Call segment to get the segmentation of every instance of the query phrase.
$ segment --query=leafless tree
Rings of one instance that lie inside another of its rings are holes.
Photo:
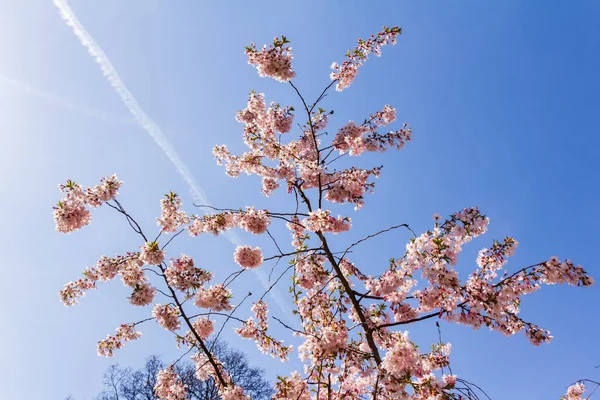
[[[101,393],[96,396],[93,400],[157,400],[154,390],[157,373],[168,366],[158,355],[152,355],[146,361],[145,366],[139,369],[124,368],[116,364],[109,367],[105,372],[103,382],[104,388]],[[257,400],[270,399],[273,393],[272,386],[264,377],[264,373],[262,369],[251,366],[245,354],[228,346],[223,342],[216,342],[213,346],[213,352],[223,363],[235,382],[239,384],[252,399]],[[214,380],[201,381],[195,377],[195,365],[190,362],[176,363],[176,371],[185,383],[191,400],[216,400],[220,399]],[[75,400],[70,395],[64,400]]]

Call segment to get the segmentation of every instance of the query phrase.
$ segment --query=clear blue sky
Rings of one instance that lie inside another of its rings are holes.
[[[161,128],[214,204],[232,208],[249,204],[274,207],[259,195],[256,178],[228,179],[212,159],[212,145],[224,143],[241,150],[241,126],[233,119],[252,89],[266,93],[267,99],[287,104],[295,100],[288,86],[259,78],[243,56],[243,47],[252,40],[260,45],[283,33],[293,41],[298,86],[312,99],[328,82],[329,64],[342,58],[358,36],[365,37],[384,25],[397,25],[405,29],[395,48],[385,48],[383,58],[370,60],[350,89],[327,98],[325,106],[336,110],[331,126],[362,118],[388,103],[397,108],[399,119],[413,125],[414,140],[404,151],[366,159],[366,164],[386,166],[375,193],[361,213],[351,213],[359,234],[372,232],[392,223],[409,223],[418,233],[430,227],[432,212],[445,214],[476,204],[491,218],[490,232],[467,248],[460,264],[463,278],[474,266],[475,251],[506,235],[513,235],[521,244],[511,268],[532,264],[553,255],[579,262],[598,279],[596,220],[600,213],[598,151],[600,43],[598,1],[519,1],[403,2],[398,1],[362,2],[214,2],[142,0],[70,1],[71,7],[105,51],[140,104]],[[5,304],[0,310],[0,399],[62,399],[69,393],[82,400],[98,392],[103,371],[112,361],[137,367],[149,353],[176,355],[172,339],[160,329],[143,329],[144,339],[129,345],[110,360],[97,357],[94,344],[121,323],[141,319],[149,310],[132,310],[125,298],[127,294],[116,282],[89,294],[77,306],[67,310],[58,300],[57,291],[103,254],[114,255],[141,245],[123,221],[108,210],[95,211],[92,226],[67,237],[54,232],[50,208],[59,199],[56,185],[69,177],[91,186],[102,176],[117,173],[125,182],[120,198],[147,230],[154,229],[161,195],[175,189],[189,205],[188,189],[155,143],[136,125],[89,55],[59,17],[50,0],[8,0],[0,3],[0,158],[4,227],[0,234],[4,250],[0,288]],[[453,343],[453,372],[484,387],[493,399],[557,399],[569,383],[581,377],[599,378],[598,305],[600,289],[550,287],[525,299],[522,314],[552,331],[555,341],[535,349],[522,335],[506,338],[497,333],[444,325],[444,337]],[[232,270],[231,242],[211,238],[204,240],[184,240],[173,250],[184,250],[221,276]],[[390,235],[357,258],[371,274],[382,270],[387,258],[403,253],[405,235]],[[277,362],[261,358],[253,343],[226,336],[272,374],[282,371]],[[437,334],[430,320],[410,331],[417,341],[427,347]],[[258,281],[250,275],[244,285],[261,290]],[[272,200],[280,206],[284,196]]]

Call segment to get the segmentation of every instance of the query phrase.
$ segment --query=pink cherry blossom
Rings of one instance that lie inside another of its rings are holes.
[[[229,386],[220,391],[220,394],[223,400],[250,400],[250,397],[246,396],[242,388],[237,386]]]
[[[171,260],[171,264],[166,268],[164,273],[169,284],[178,290],[185,292],[195,291],[205,283],[212,279],[213,275],[212,273],[195,266],[195,263],[193,259],[184,254],[179,259]]]
[[[91,214],[87,207],[88,206],[95,208],[99,206],[104,202],[113,200],[117,195],[122,182],[114,175],[108,178],[102,178],[100,184],[92,188],[88,188],[85,190],[76,182],[69,180],[63,185],[59,185],[59,190],[66,194],[54,208],[53,215],[57,231],[63,233],[70,233],[78,230],[87,225],[91,222]]]
[[[187,394],[186,385],[183,384],[179,376],[174,371],[173,367],[167,368],[169,369],[159,371],[156,377],[156,383],[154,387],[154,390],[159,399],[164,400],[184,400],[188,398]]]
[[[198,318],[193,324],[194,329],[198,334],[200,338],[204,340],[208,338],[214,331],[214,322],[206,318]]]
[[[247,245],[242,246],[238,246],[234,253],[234,258],[237,264],[246,269],[254,269],[259,267],[263,262],[263,256],[262,251],[259,247],[253,248]]]
[[[135,306],[144,306],[148,305],[152,303],[156,295],[156,289],[147,283],[137,284],[129,298],[130,303]]]
[[[335,234],[349,230],[351,226],[351,222],[350,218],[338,216],[337,218],[330,216],[331,212],[328,210],[319,210],[321,209],[309,212],[309,217],[303,220],[302,223],[308,231],[315,232],[319,231],[324,232],[330,232]]]
[[[212,286],[208,289],[202,288],[197,292],[194,303],[197,307],[209,309],[216,311],[230,310],[234,307],[230,304],[230,299],[232,296],[230,290],[225,288],[222,284]]]
[[[207,357],[204,353],[197,353],[190,357],[194,363],[196,368],[195,375],[198,380],[205,381],[211,377],[215,377],[216,374]]]
[[[391,43],[393,46],[396,42],[396,36],[401,33],[401,29],[396,27],[392,28],[388,28],[384,26],[378,34],[371,35],[369,39],[365,41],[361,39],[358,40],[359,44],[355,49],[348,51],[346,55],[348,59],[340,66],[336,63],[332,64],[331,80],[338,81],[336,88],[337,91],[342,91],[349,86],[353,82],[357,75],[359,67],[367,60],[369,55],[372,53],[379,57],[381,53],[381,47]]]
[[[256,322],[252,319],[249,319],[243,323],[242,327],[234,329],[239,336],[245,339],[251,339],[255,341],[258,348],[265,354],[269,354],[273,357],[277,357],[284,361],[288,359],[288,356],[291,350],[291,346],[284,346],[282,341],[278,341],[268,334],[268,320],[267,316],[268,312],[267,304],[261,300],[253,305],[252,310],[255,314]]]
[[[138,339],[142,335],[140,332],[136,332],[133,325],[123,324],[118,327],[116,335],[108,335],[106,339],[99,341],[97,348],[98,355],[106,357],[112,357],[114,350],[122,348],[126,342]]]
[[[167,304],[163,305],[159,304],[156,304],[153,309],[152,315],[161,326],[167,330],[171,331],[175,331],[179,329],[181,325],[179,318],[180,314],[179,310],[175,307],[171,305]]]
[[[123,182],[119,180],[115,174],[110,177],[106,178],[101,178],[100,183],[93,188],[87,188],[85,195],[87,204],[93,207],[96,207],[100,205],[104,202],[110,201],[115,199],[121,186]]]
[[[278,380],[275,386],[276,393],[273,398],[275,400],[286,400],[290,399],[305,400],[310,400],[310,393],[308,383],[304,380],[298,372],[294,371],[290,375],[289,377],[282,377],[282,379]]]
[[[161,217],[157,219],[157,224],[161,227],[161,231],[166,233],[171,232],[175,232],[183,225],[189,223],[190,220],[186,213],[181,208],[181,200],[177,194],[172,191],[161,200]]]
[[[253,207],[247,207],[246,211],[242,212],[236,216],[236,220],[239,227],[247,231],[257,235],[264,233],[271,222],[269,216],[265,210],[257,210]]]
[[[128,262],[123,263],[122,267],[120,268],[119,272],[122,277],[122,282],[127,286],[133,288],[144,283],[147,279],[145,274],[141,267],[143,265],[140,259],[135,260],[131,260]]]
[[[560,398],[563,400],[582,400],[585,392],[585,386],[581,381],[570,386],[569,387],[566,394]]]
[[[148,242],[143,246],[141,247],[140,260],[149,265],[160,265],[164,260],[165,255],[165,251],[160,249],[158,242]]]
[[[77,303],[79,298],[84,296],[86,291],[92,289],[96,289],[95,283],[89,279],[85,278],[81,278],[79,279],[68,283],[64,285],[63,289],[59,292],[59,296],[64,305],[68,307],[73,305]]]
[[[203,233],[213,233],[214,235],[218,235],[236,226],[235,214],[231,212],[222,213],[213,215],[206,215],[202,217],[194,216],[191,224],[188,228],[189,236],[197,236]]]
[[[246,53],[248,57],[248,63],[257,67],[258,72],[261,77],[271,77],[276,80],[282,82],[286,82],[294,78],[296,74],[292,69],[291,62],[293,57],[291,51],[291,47],[285,45],[289,42],[284,35],[280,38],[275,38],[272,45],[268,47],[265,45],[262,50],[257,50],[253,42],[246,49]]]
[[[78,230],[87,225],[91,222],[91,214],[87,209],[82,201],[78,199],[72,199],[66,198],[54,207],[54,220],[57,232],[66,233],[70,233]]]

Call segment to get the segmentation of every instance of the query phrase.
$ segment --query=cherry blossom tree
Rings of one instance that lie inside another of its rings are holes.
[[[122,184],[116,175],[102,180],[99,185],[85,189],[71,180],[59,187],[64,196],[53,211],[58,232],[67,233],[79,230],[91,222],[91,210],[103,204],[121,214],[141,239],[139,249],[111,257],[102,256],[94,267],[85,269],[80,279],[66,284],[59,297],[69,307],[88,291],[118,276],[131,291],[130,303],[136,307],[153,306],[147,320],[124,324],[98,343],[98,354],[109,357],[126,343],[140,338],[139,324],[153,320],[172,334],[177,344],[191,351],[198,380],[214,379],[223,400],[250,398],[206,342],[231,323],[240,337],[254,341],[261,351],[284,362],[295,351],[304,364],[304,369],[277,377],[274,399],[332,399],[355,398],[392,399],[451,399],[478,398],[472,385],[450,372],[450,343],[435,342],[428,351],[417,347],[406,327],[431,318],[476,328],[484,326],[508,336],[522,332],[534,346],[552,341],[551,332],[520,316],[521,300],[544,285],[563,284],[586,287],[594,283],[583,268],[570,261],[551,257],[526,266],[507,269],[506,264],[519,245],[513,237],[505,237],[480,250],[472,274],[460,278],[456,266],[463,247],[488,230],[489,218],[476,207],[465,208],[445,217],[434,214],[430,230],[417,234],[406,223],[383,228],[354,242],[342,245],[344,233],[354,228],[350,216],[333,213],[351,206],[358,211],[375,188],[374,179],[380,176],[382,167],[362,168],[351,161],[366,153],[400,150],[411,141],[412,131],[407,124],[396,125],[397,111],[389,104],[366,116],[362,123],[334,121],[333,109],[325,109],[324,100],[332,88],[341,93],[352,84],[364,62],[390,44],[394,45],[402,29],[385,27],[347,52],[344,62],[331,64],[331,81],[314,101],[308,101],[294,83],[293,52],[285,35],[259,49],[252,43],[245,50],[249,62],[261,76],[287,84],[298,97],[300,119],[297,138],[290,138],[297,108],[267,102],[264,93],[250,92],[247,105],[235,117],[243,126],[243,140],[249,150],[235,155],[224,145],[215,146],[213,154],[229,176],[257,175],[261,182],[260,191],[267,197],[278,190],[288,192],[289,208],[277,211],[252,207],[224,210],[201,204],[202,216],[185,212],[180,197],[171,191],[162,201],[156,236],[143,231],[137,221],[116,198]],[[268,235],[274,244],[269,251],[243,244],[234,251],[233,260],[240,268],[221,282],[186,254],[167,254],[167,246],[185,231],[191,236],[222,235],[235,228],[257,235]],[[231,284],[252,269],[283,260],[289,265],[251,307],[254,317],[246,320],[236,316],[248,296],[234,303]],[[388,266],[375,275],[352,260],[363,242],[376,239],[386,232],[403,229],[412,236],[403,253],[392,254]],[[289,275],[291,280],[289,291],[298,327],[291,326],[270,315],[266,295]],[[157,373],[154,391],[162,399],[185,399],[188,395],[186,385],[173,364]],[[273,334],[272,323],[280,325],[303,342],[295,349]],[[285,224],[291,237],[291,246],[285,246],[269,229],[276,224]],[[570,387],[567,399],[581,399],[582,387]],[[334,135],[328,135],[329,122],[338,124]],[[338,168],[342,159],[352,166]]]

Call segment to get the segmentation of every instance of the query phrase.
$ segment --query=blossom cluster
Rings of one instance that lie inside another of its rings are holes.
[[[122,324],[115,330],[117,331],[116,335],[107,335],[107,338],[98,342],[97,351],[99,356],[109,357],[113,357],[113,350],[122,348],[126,342],[138,339],[142,334],[139,332],[135,332],[134,325],[126,324]]]
[[[161,227],[161,231],[165,233],[176,232],[178,228],[185,224],[189,223],[189,218],[185,212],[181,208],[182,202],[178,195],[172,191],[164,197],[166,198],[161,199],[161,217],[157,219],[157,224]]]
[[[155,294],[155,290],[148,282],[147,277],[141,268],[143,262],[140,258],[140,253],[128,253],[123,256],[116,256],[112,258],[102,256],[98,261],[94,267],[86,268],[83,273],[83,277],[71,282],[68,282],[59,293],[60,300],[67,306],[71,306],[77,303],[78,299],[86,294],[86,290],[95,289],[98,281],[107,282],[113,279],[119,274],[125,286],[135,289],[130,300],[133,305],[141,306],[149,304],[153,299]]]
[[[356,211],[364,205],[364,193],[373,191],[375,184],[368,181],[372,177],[379,177],[381,168],[377,167],[372,169],[363,169],[354,167],[345,170],[333,173],[326,188],[325,199],[333,203],[354,203]]]
[[[140,255],[140,259],[144,264],[153,265],[160,265],[164,261],[165,255],[165,250],[161,249],[158,242],[155,241],[151,242],[147,242],[143,247],[142,245]]]
[[[561,400],[582,400],[586,389],[584,384],[582,382],[578,382],[568,387],[567,393],[563,396],[562,395]]]
[[[194,329],[198,335],[201,339],[206,340],[214,331],[214,322],[206,318],[198,318],[193,324]]]
[[[197,236],[203,233],[211,233],[218,235],[235,227],[238,227],[256,235],[264,233],[272,220],[266,210],[258,210],[253,207],[247,207],[245,211],[241,211],[235,212],[229,211],[211,215],[205,215],[201,217],[194,217],[187,230],[191,236]]]
[[[347,60],[340,65],[334,62],[331,66],[332,71],[330,76],[332,81],[337,81],[336,90],[341,91],[350,86],[357,76],[359,67],[366,61],[371,53],[377,56],[381,56],[381,47],[390,44],[395,45],[397,35],[401,34],[401,29],[397,27],[389,28],[384,26],[379,33],[371,35],[366,41],[362,39],[358,39],[358,46],[346,53]]]
[[[281,377],[275,385],[276,393],[274,397],[275,400],[285,400],[289,399],[306,400],[310,400],[310,393],[308,384],[297,371],[293,371],[289,377]]]
[[[174,371],[173,367],[167,368],[169,369],[159,371],[156,377],[156,383],[154,387],[154,391],[161,400],[184,400],[188,398],[186,387],[182,382],[179,376]]]
[[[162,305],[156,303],[153,309],[152,316],[156,319],[157,323],[167,330],[171,331],[175,331],[179,329],[181,325],[180,316],[180,312],[177,307],[175,307],[169,304]]]
[[[239,264],[242,268],[247,269],[254,269],[259,267],[263,262],[263,255],[260,247],[252,248],[249,246],[245,245],[243,246],[238,246],[234,253],[234,258],[237,264]]]
[[[252,339],[256,342],[257,346],[262,352],[281,359],[282,361],[286,361],[291,350],[291,346],[284,346],[282,341],[273,340],[273,337],[267,334],[268,326],[268,311],[267,304],[261,300],[253,305],[252,310],[255,314],[256,322],[251,318],[246,321],[241,328],[236,328],[235,330],[241,338]]]
[[[231,386],[226,387],[220,391],[221,398],[224,400],[250,400],[250,398],[244,394],[243,388],[236,386],[233,385]]]
[[[449,362],[448,356],[451,347],[447,344],[435,346],[431,353],[423,354],[419,351],[417,346],[409,340],[408,332],[399,332],[388,336],[383,346],[387,351],[381,365],[388,374],[382,382],[383,386],[391,393],[405,391],[405,387],[409,382],[404,381],[402,377],[411,376],[417,378],[410,382],[415,393],[422,399],[432,399],[443,398],[444,391],[454,387],[456,380],[455,376],[443,375],[440,380],[433,372],[447,366]]]
[[[281,107],[279,104],[271,103],[269,108],[267,108],[264,95],[263,93],[257,93],[253,91],[249,96],[246,108],[237,112],[236,119],[239,122],[244,124],[244,141],[248,146],[252,146],[254,141],[258,140],[262,137],[274,138],[277,132],[284,134],[290,132],[293,121],[293,107]]]
[[[63,233],[69,233],[80,229],[91,222],[91,214],[87,207],[95,208],[108,201],[114,200],[122,183],[115,174],[110,177],[101,179],[100,184],[92,188],[90,187],[85,190],[76,182],[69,180],[63,185],[59,185],[59,190],[65,195],[54,208],[53,215],[57,231]]]
[[[280,38],[275,38],[272,45],[267,48],[266,44],[261,50],[257,50],[256,46],[252,43],[246,47],[246,54],[248,57],[248,63],[255,66],[258,72],[261,77],[271,77],[276,80],[282,82],[286,82],[294,78],[296,74],[292,69],[291,62],[293,58],[291,48],[285,44],[290,43],[284,35]]]
[[[354,121],[349,122],[339,130],[333,142],[333,146],[341,153],[347,152],[352,156],[358,156],[365,152],[383,152],[390,148],[402,149],[412,138],[412,130],[408,125],[404,124],[403,128],[383,134],[378,133],[378,128],[385,126],[395,121],[396,117],[396,110],[387,104],[383,110],[373,114],[360,125],[356,125]]]
[[[230,302],[232,296],[231,291],[222,284],[218,284],[207,288],[201,288],[197,293],[194,302],[195,305],[200,308],[210,309],[214,311],[228,311],[234,309]]]
[[[212,359],[212,363],[211,361],[206,353],[199,352],[190,357],[195,365],[195,375],[200,381],[205,381],[211,378],[215,381],[219,394],[222,399],[239,400],[250,400],[250,398],[245,394],[243,389],[235,384],[221,362],[217,359],[213,353],[209,353]]]
[[[337,218],[332,216],[330,211],[318,209],[314,211],[309,212],[309,216],[302,221],[302,223],[307,230],[313,232],[328,232],[336,234],[342,232],[348,231],[351,226],[351,219],[348,217],[344,217],[338,216]]]
[[[298,140],[293,140],[286,144],[276,137],[276,121],[271,117],[273,108],[267,109],[263,94],[250,93],[247,108],[238,112],[237,120],[244,123],[244,140],[250,151],[238,156],[232,155],[225,145],[215,147],[213,152],[219,164],[224,164],[228,175],[236,177],[242,173],[259,175],[262,181],[262,192],[267,196],[281,186],[281,181],[285,182],[289,192],[294,187],[300,186],[303,190],[320,187],[327,200],[336,203],[353,203],[358,210],[364,203],[364,193],[373,192],[374,184],[370,178],[379,176],[380,168],[365,169],[354,167],[340,171],[329,171],[327,165],[319,160],[322,156],[319,150],[320,141],[316,133],[325,127],[331,114],[322,109],[312,113],[311,124],[303,127],[304,132]],[[351,121],[339,130],[331,145],[342,154],[359,155],[366,151],[384,151],[390,148],[400,149],[411,140],[411,129],[406,125],[401,129],[382,134],[378,132],[379,128],[396,121],[396,110],[387,104],[382,110],[374,113],[359,127]],[[216,234],[235,226],[234,215],[222,215],[214,221],[203,219],[196,222],[191,230],[195,233],[211,229]],[[286,119],[291,124],[291,116]],[[286,125],[286,132],[290,125]]]
[[[170,265],[166,268],[164,273],[169,284],[174,288],[180,291],[188,293],[198,289],[205,283],[209,281],[213,278],[213,273],[200,268],[196,267],[193,259],[184,254],[179,258],[171,261]]]

